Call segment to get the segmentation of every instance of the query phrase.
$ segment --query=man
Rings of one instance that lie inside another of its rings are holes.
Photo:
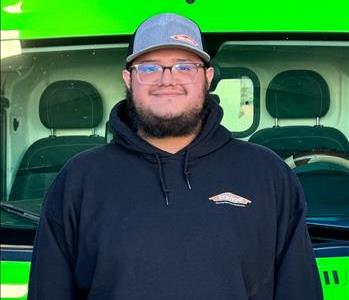
[[[220,123],[223,113],[218,104],[207,95],[214,71],[209,65],[210,57],[204,50],[199,28],[192,21],[174,14],[162,14],[146,20],[137,30],[131,43],[123,76],[127,89],[127,99],[117,104],[111,112],[110,123],[114,133],[113,143],[83,153],[71,160],[60,173],[47,194],[34,248],[30,280],[29,299],[150,299],[209,299],[260,300],[323,299],[311,245],[304,220],[305,206],[301,188],[294,174],[276,155],[264,148],[234,139]]]

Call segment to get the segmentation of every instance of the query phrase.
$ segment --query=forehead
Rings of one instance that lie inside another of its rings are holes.
[[[151,51],[140,56],[134,60],[134,64],[139,63],[150,61],[152,62],[163,63],[171,63],[183,61],[200,62],[201,62],[201,58],[197,55],[189,51],[183,49],[177,48],[166,48],[164,49],[159,49]]]

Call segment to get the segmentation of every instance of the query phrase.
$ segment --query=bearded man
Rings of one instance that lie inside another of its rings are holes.
[[[34,248],[30,280],[29,299],[178,300],[296,300],[321,300],[322,293],[313,253],[305,222],[305,205],[301,187],[293,172],[277,156],[267,149],[233,138],[230,132],[220,124],[223,115],[222,108],[207,94],[215,71],[210,66],[210,57],[203,47],[202,35],[197,25],[187,18],[173,14],[161,14],[144,21],[136,31],[130,45],[125,69],[122,74],[127,90],[127,99],[116,104],[110,115],[110,124],[115,137],[110,144],[84,152],[72,159],[59,174],[47,194]]]

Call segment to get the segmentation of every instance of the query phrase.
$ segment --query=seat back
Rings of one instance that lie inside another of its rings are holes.
[[[334,163],[318,162],[308,164],[296,167],[294,170],[298,177],[303,188],[307,202],[307,208],[308,216],[313,217],[338,217],[347,216],[349,211],[349,191],[348,187],[349,181],[349,168]]]
[[[313,71],[305,70],[289,70],[278,74],[269,84],[266,95],[266,108],[269,113],[275,120],[275,126],[272,128],[263,129],[254,133],[248,141],[263,145],[273,150],[284,159],[294,154],[316,150],[328,150],[346,153],[349,153],[349,143],[345,135],[335,128],[320,126],[320,119],[328,112],[330,104],[330,97],[328,85],[321,75]],[[279,126],[280,119],[305,119],[314,118],[314,126]]]
[[[52,83],[45,89],[40,99],[39,112],[40,119],[43,125],[51,130],[51,135],[35,142],[29,147],[23,157],[16,174],[10,195],[9,200],[16,200],[42,198],[55,177],[65,163],[72,157],[78,153],[85,150],[98,145],[104,144],[104,137],[96,136],[94,130],[102,120],[103,114],[103,107],[101,97],[97,90],[88,82],[73,80],[64,80]],[[81,136],[72,135],[56,136],[54,133],[56,129],[90,129],[93,134]]]

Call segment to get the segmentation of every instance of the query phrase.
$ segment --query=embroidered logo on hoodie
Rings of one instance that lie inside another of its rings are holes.
[[[238,195],[229,192],[225,192],[211,197],[208,199],[215,202],[215,204],[228,204],[241,207],[246,207],[249,203],[250,205],[251,201]]]

